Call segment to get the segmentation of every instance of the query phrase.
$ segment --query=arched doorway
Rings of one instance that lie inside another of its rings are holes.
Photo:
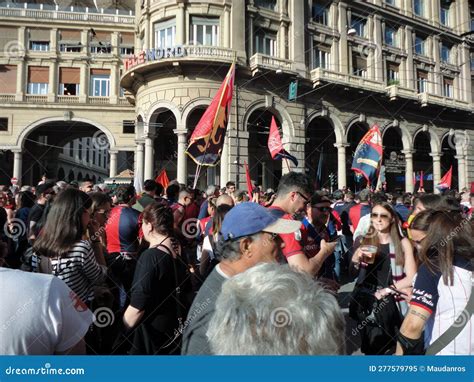
[[[330,184],[330,174],[333,174],[334,181],[337,182],[337,149],[334,145],[336,142],[336,137],[334,132],[334,128],[331,122],[325,118],[321,117],[317,117],[312,120],[306,129],[305,158],[305,169],[306,173],[311,179],[315,181],[315,188],[320,189],[325,188],[333,190],[337,188],[337,183]]]
[[[458,160],[455,158],[457,154],[456,152],[455,145],[456,140],[450,135],[445,135],[442,141],[441,150],[442,154],[441,159],[441,177],[443,177],[452,165],[452,176],[451,189],[458,189],[459,183]]]
[[[423,173],[424,182],[424,187],[423,187],[426,192],[433,192],[433,164],[432,159],[430,155],[431,151],[430,137],[429,132],[421,131],[416,134],[414,141],[413,168],[417,178],[417,182],[415,188],[415,192],[420,188],[420,182],[419,177],[422,171]]]
[[[349,144],[349,155],[347,155],[347,170],[348,178],[347,184],[349,189],[355,192],[357,192],[367,187],[367,181],[362,177],[356,177],[355,173],[351,170],[353,158],[358,145],[363,137],[367,132],[369,128],[368,124],[364,122],[356,122],[349,126],[347,134],[347,141]]]
[[[391,192],[395,192],[399,194],[403,194],[405,187],[405,174],[406,164],[403,152],[402,131],[396,127],[388,127],[384,132],[382,137],[383,145],[383,165],[385,168],[386,191]]]
[[[68,182],[71,182],[75,180],[75,176],[73,170],[70,170],[68,176]]]
[[[22,184],[36,185],[39,181],[42,174],[46,173],[48,178],[66,179],[64,168],[73,168],[82,174],[91,177],[92,175],[108,177],[109,173],[108,162],[109,149],[111,145],[107,135],[97,127],[90,123],[81,121],[50,120],[51,121],[38,124],[19,137],[19,143],[23,149],[23,169]],[[68,180],[75,180],[74,173],[68,172]]]
[[[83,179],[83,177],[82,172],[79,172],[77,178],[78,181],[82,181]]]
[[[154,145],[155,177],[163,170],[165,169],[170,180],[177,178],[177,137],[174,131],[177,127],[175,115],[169,109],[159,109],[155,111],[150,119],[150,125],[156,127],[156,137],[154,141]]]
[[[14,156],[13,152],[9,150],[0,150],[0,184],[5,185],[9,185],[11,180],[11,175],[9,174],[13,174],[13,170]]]
[[[281,128],[282,122],[279,116],[266,109],[261,108],[254,111],[249,117],[247,124],[247,129],[249,133],[248,152],[248,163],[251,179],[257,184],[262,186],[264,190],[271,188],[276,189],[282,174],[282,166],[287,164],[280,160],[273,160],[268,149],[268,139],[272,117],[275,117],[276,123],[280,130],[280,136],[283,136]],[[289,162],[290,167],[294,165]],[[243,163],[238,164],[243,166]]]

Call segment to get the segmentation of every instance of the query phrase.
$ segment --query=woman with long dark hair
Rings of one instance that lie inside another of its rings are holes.
[[[410,228],[413,242],[419,251],[420,265],[414,282],[413,293],[410,303],[409,311],[400,329],[396,354],[402,355],[423,354],[434,342],[454,324],[458,326],[467,322],[462,331],[453,338],[443,340],[441,350],[431,353],[441,355],[474,355],[474,323],[472,317],[472,312],[466,315],[462,313],[466,306],[472,292],[472,280],[474,268],[474,230],[473,223],[463,218],[460,212],[441,210],[425,210],[416,215]]]
[[[180,291],[183,287],[186,269],[186,263],[181,258],[181,248],[178,240],[173,237],[174,230],[173,226],[174,222],[173,213],[168,204],[155,202],[147,206],[142,213],[142,225],[143,237],[151,245],[139,257],[134,276],[131,293],[130,304],[126,310],[123,319],[126,328],[132,331],[130,335],[133,343],[130,354],[180,354],[179,343],[172,341],[180,337],[180,333],[176,332],[178,319],[185,319],[187,313],[183,307],[183,301]]]
[[[359,243],[355,244],[356,250],[353,256],[352,261],[355,268],[359,269],[358,286],[372,292],[375,297],[380,300],[389,293],[389,288],[407,293],[411,287],[416,270],[416,263],[414,258],[412,245],[408,239],[402,236],[398,216],[392,205],[381,200],[372,206],[371,217],[371,224],[368,232]],[[380,337],[375,339],[373,332],[370,332],[368,326],[361,331],[362,341],[362,351],[366,354],[383,354],[394,350],[395,343],[383,337],[383,332]],[[407,303],[399,293],[395,298],[399,312],[404,315],[407,310]]]
[[[103,279],[106,271],[104,258],[93,251],[91,244],[85,237],[90,220],[90,210],[92,202],[87,194],[71,187],[59,193],[55,198],[47,217],[46,222],[33,246],[33,250],[36,255],[48,257],[51,262],[52,273],[63,280],[78,296],[83,302],[90,303],[94,296],[94,286]]]

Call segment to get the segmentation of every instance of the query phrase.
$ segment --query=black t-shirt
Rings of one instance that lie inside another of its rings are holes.
[[[144,312],[144,316],[135,331],[132,354],[169,354],[169,349],[162,348],[174,337],[174,330],[177,326],[177,310],[175,269],[172,262],[175,261],[178,280],[180,286],[185,277],[185,266],[179,258],[175,260],[169,254],[158,248],[149,248],[142,253],[137,263],[132,288],[130,306]]]
[[[40,220],[43,214],[45,207],[45,205],[42,205],[35,203],[33,207],[30,210],[28,221],[30,222],[32,221],[38,223]]]

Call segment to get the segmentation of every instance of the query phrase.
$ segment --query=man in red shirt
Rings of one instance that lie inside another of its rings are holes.
[[[307,176],[301,173],[291,172],[282,177],[279,184],[275,201],[269,208],[273,215],[284,219],[295,220],[296,216],[303,217],[307,207],[311,202],[311,198],[314,191],[311,181]],[[334,250],[336,243],[328,243],[327,240],[321,239],[317,253],[304,249],[308,233],[306,227],[302,224],[301,229],[295,233],[279,235],[285,244],[282,253],[289,265],[295,268],[306,272],[314,276],[318,273],[321,268],[324,261]]]

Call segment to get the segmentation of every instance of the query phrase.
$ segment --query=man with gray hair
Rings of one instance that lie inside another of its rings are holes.
[[[220,262],[209,275],[202,286],[193,302],[186,321],[183,335],[182,354],[187,355],[202,354],[206,355],[212,354],[206,335],[209,321],[214,311],[215,302],[220,292],[223,282],[233,276],[243,272],[259,263],[276,262],[279,250],[282,244],[278,234],[295,232],[300,226],[300,222],[281,219],[271,214],[268,210],[256,203],[245,202],[231,209],[225,216],[221,229],[221,237],[217,243],[216,256]]]
[[[214,314],[210,321],[207,336],[213,353],[219,355],[340,355],[345,353],[344,329],[345,324],[343,315],[335,297],[316,282],[308,274],[292,271],[288,265],[268,264],[260,264],[226,281],[216,302]]]

